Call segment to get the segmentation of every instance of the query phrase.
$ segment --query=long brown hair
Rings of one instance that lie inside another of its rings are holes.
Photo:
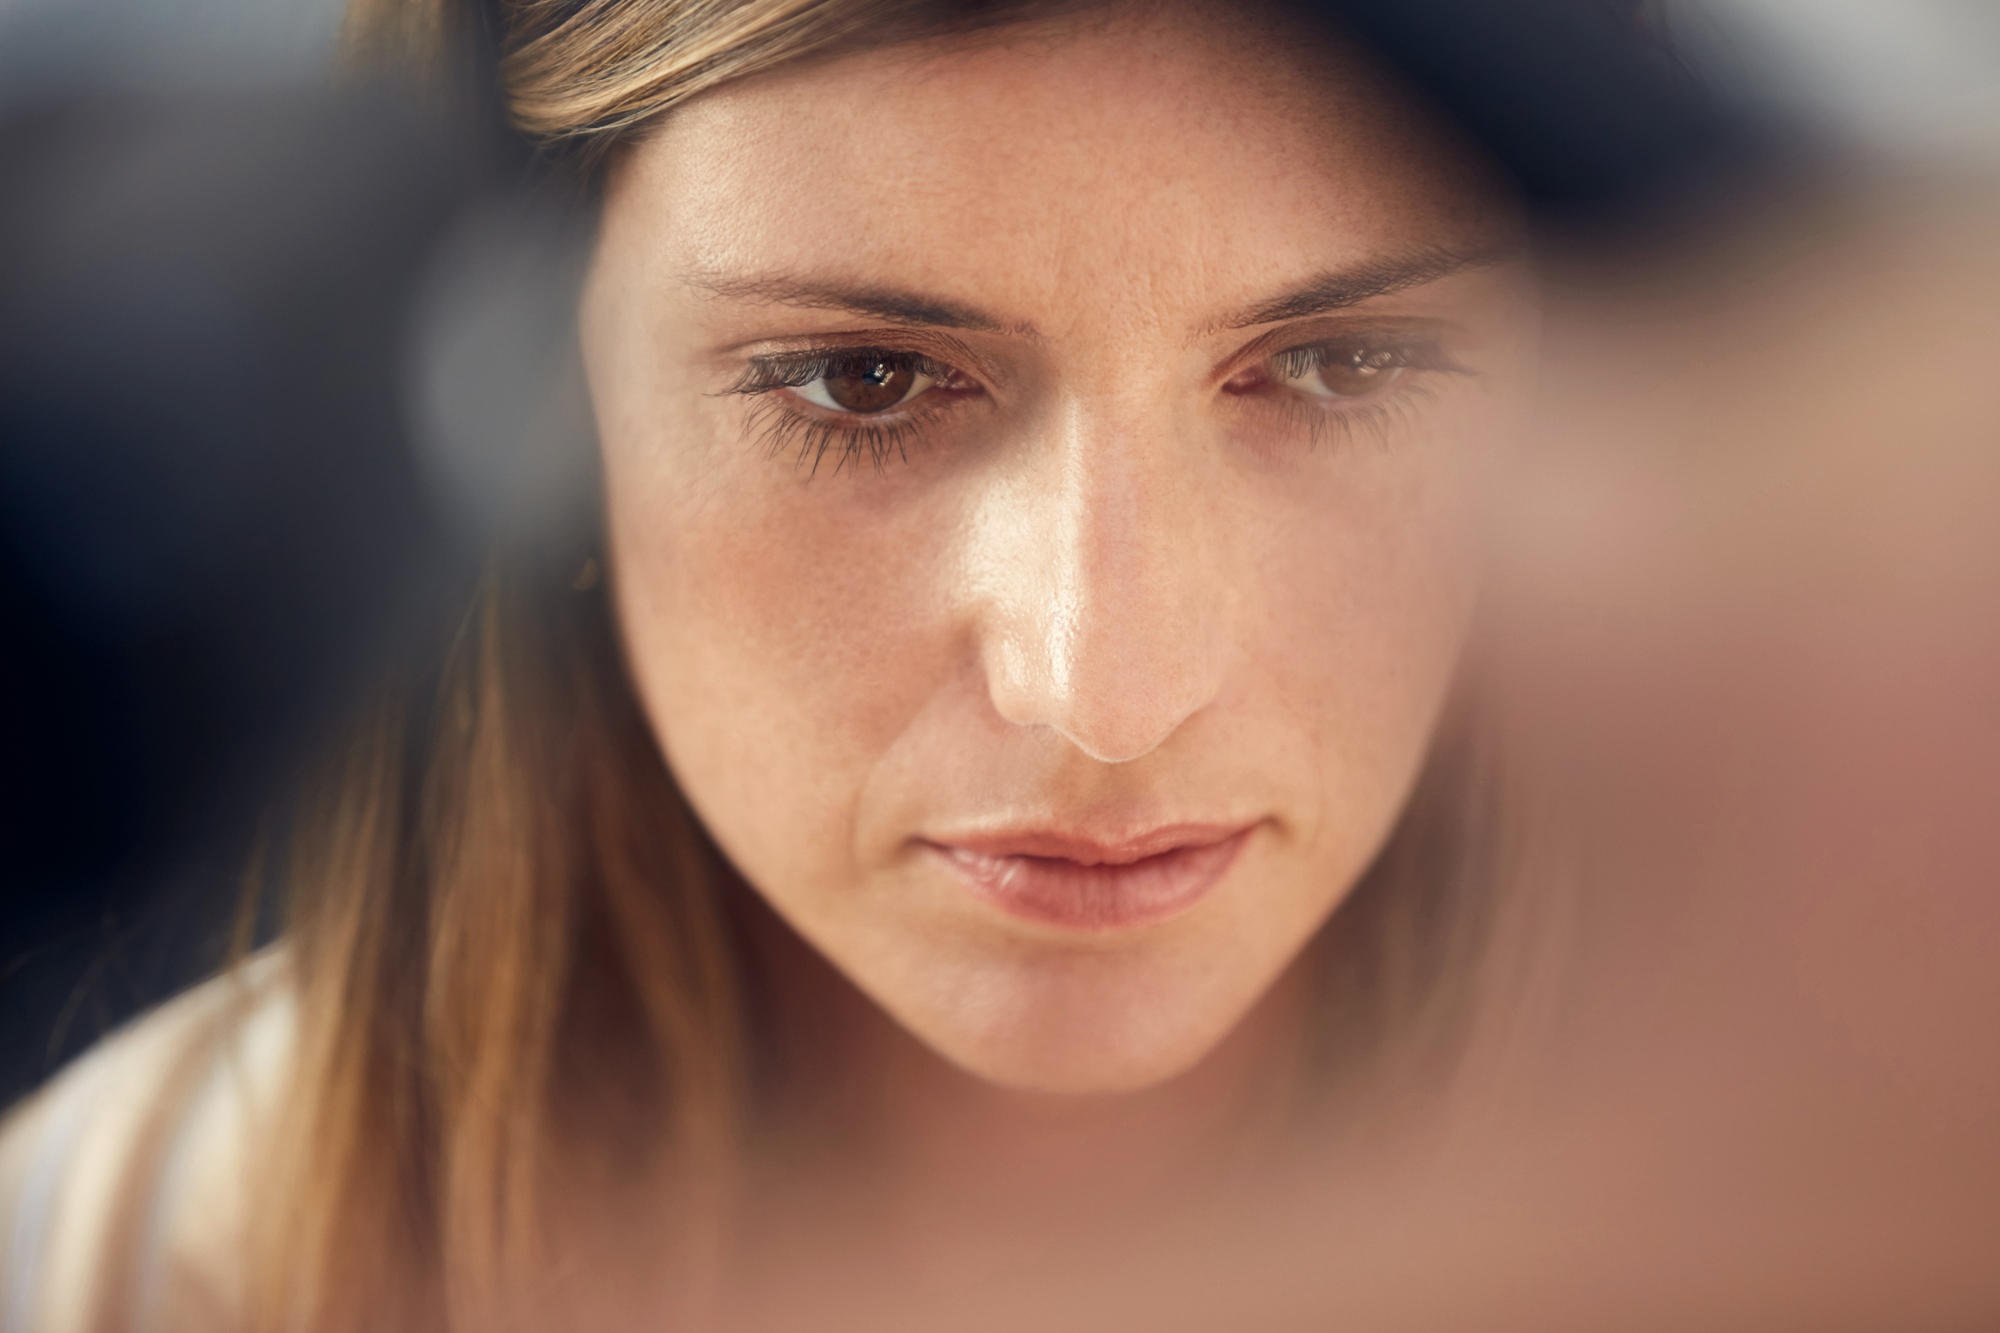
[[[598,1168],[629,1176],[669,1171],[689,1208],[712,1198],[748,1119],[749,1008],[729,902],[739,885],[681,796],[635,700],[604,582],[568,548],[496,556],[471,607],[432,663],[397,684],[342,746],[294,817],[280,877],[288,905],[283,948],[299,1026],[283,1107],[259,1151],[249,1292],[253,1328],[492,1328],[513,1274],[534,1268],[550,1177]],[[1029,7],[872,0],[353,0],[348,38],[359,59],[444,69],[457,51],[486,42],[513,125],[537,141],[600,156],[705,87],[870,40],[997,23]],[[1322,1064],[1352,1070],[1365,1052],[1445,1011],[1484,934],[1495,844],[1482,781],[1461,732],[1432,767],[1387,850],[1314,947],[1325,988]],[[589,1158],[584,1143],[614,1143],[615,1163]]]
[[[713,1206],[750,1114],[754,997],[746,994],[731,900],[746,890],[688,810],[636,704],[603,588],[575,589],[575,569],[519,556],[498,558],[439,668],[396,690],[345,743],[300,815],[289,858],[286,950],[300,1027],[286,1098],[255,1179],[270,1225],[251,1228],[263,1247],[251,1271],[253,1328],[495,1328],[511,1275],[544,1266],[544,1183],[669,1178],[671,1195],[687,1210]],[[1453,731],[1383,853],[1314,945],[1320,1021],[1304,1059],[1325,1087],[1387,1078],[1385,1053],[1434,1069],[1462,1040],[1468,978],[1484,941],[1502,829],[1472,737]]]

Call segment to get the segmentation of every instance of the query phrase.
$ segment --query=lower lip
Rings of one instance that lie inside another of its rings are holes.
[[[1080,931],[1112,931],[1156,923],[1181,913],[1201,901],[1229,870],[1252,830],[1248,828],[1214,843],[1181,847],[1123,864],[1085,864],[1064,858],[1021,855],[992,855],[946,845],[928,844],[975,895],[1024,920]]]

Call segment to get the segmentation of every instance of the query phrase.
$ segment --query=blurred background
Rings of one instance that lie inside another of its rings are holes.
[[[65,82],[115,80],[158,84],[178,81],[192,86],[309,84],[323,80],[332,60],[343,8],[340,0],[7,0],[0,4],[0,75],[12,95]]]
[[[258,824],[316,732],[355,701],[407,625],[436,618],[472,549],[424,481],[410,443],[404,388],[413,304],[442,233],[480,188],[478,151],[395,96],[333,87],[338,0],[8,0],[0,6],[0,618],[0,1102],[10,1101],[112,1025],[216,965]]]
[[[120,1021],[208,973],[222,959],[262,821],[279,809],[304,760],[391,666],[440,634],[498,530],[519,537],[577,521],[591,458],[567,352],[581,237],[570,198],[527,188],[521,147],[469,102],[451,107],[338,71],[339,0],[0,0],[0,613],[7,627],[0,663],[0,1105],[13,1100]]]

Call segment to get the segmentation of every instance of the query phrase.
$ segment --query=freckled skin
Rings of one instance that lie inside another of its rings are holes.
[[[614,592],[641,696],[677,777],[722,847],[783,918],[897,1021],[947,1060],[1005,1087],[1076,1093],[1143,1089],[1193,1067],[1244,1017],[1348,892],[1389,831],[1422,764],[1463,636],[1473,586],[1477,483],[1512,431],[1533,326],[1525,280],[1511,263],[1481,263],[1298,325],[1297,344],[1367,324],[1418,327],[1440,340],[1459,370],[1402,370],[1378,401],[1325,403],[1286,387],[1244,395],[1225,388],[1258,338],[1290,336],[1285,321],[1223,328],[1232,316],[1323,274],[1429,251],[1489,251],[1511,224],[1449,147],[1364,71],[1252,28],[1150,7],[1038,34],[892,47],[727,86],[679,110],[614,169],[583,313],[585,357],[604,443]],[[919,843],[982,827],[1059,827],[1111,838],[1181,821],[1256,826],[1230,873],[1188,912],[1132,930],[1081,933],[1022,921],[965,891]],[[912,349],[967,372],[976,389],[937,402],[884,460],[774,456],[766,434],[796,393],[730,394],[749,356],[819,338]],[[949,330],[745,293],[768,275],[920,294],[992,315],[993,328]]]

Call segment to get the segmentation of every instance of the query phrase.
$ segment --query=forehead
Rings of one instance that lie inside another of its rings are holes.
[[[958,39],[901,44],[723,86],[680,109],[618,167],[607,194],[606,227],[681,273],[774,272],[899,282],[1033,318],[1081,299],[1116,308],[1126,296],[1155,306],[1181,298],[1223,304],[1321,270],[1427,249],[1489,244],[1507,218],[1468,157],[1427,114],[1358,56],[1213,12],[1160,8]]]

